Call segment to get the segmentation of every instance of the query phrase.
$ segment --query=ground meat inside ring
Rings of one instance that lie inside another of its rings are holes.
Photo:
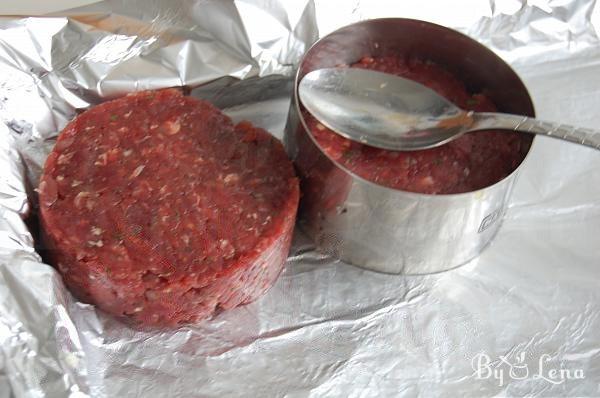
[[[472,191],[494,184],[514,171],[524,158],[524,138],[520,133],[501,131],[490,131],[467,134],[445,145],[432,149],[416,151],[391,151],[372,147],[346,139],[327,128],[305,110],[303,115],[312,134],[323,150],[331,157],[356,174],[370,181],[392,188],[419,193],[436,194],[448,194]],[[387,56],[378,58],[365,57],[349,67],[370,69],[405,77],[425,85],[442,95],[463,109],[479,111],[495,111],[496,107],[486,95],[469,93],[462,82],[438,64],[420,60],[397,56]]]
[[[234,126],[230,119],[209,103],[184,96],[177,89],[137,93],[96,106],[78,116],[63,130],[46,162],[39,188],[40,210],[45,242],[51,259],[62,274],[67,286],[80,298],[116,315],[125,316],[141,324],[170,325],[191,322],[208,317],[217,310],[230,308],[254,300],[268,289],[281,271],[289,249],[299,195],[298,183],[291,164],[280,142],[266,132],[245,122]]]

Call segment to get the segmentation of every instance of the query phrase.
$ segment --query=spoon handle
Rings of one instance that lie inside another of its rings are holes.
[[[558,123],[543,121],[528,117],[516,115],[497,113],[488,113],[482,112],[473,114],[475,122],[475,126],[477,130],[488,129],[503,129],[536,134],[543,135],[598,149],[600,149],[600,131],[596,130],[576,127]]]

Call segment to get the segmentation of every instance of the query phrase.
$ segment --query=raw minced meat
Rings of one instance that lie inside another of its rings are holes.
[[[442,146],[430,149],[415,151],[391,151],[372,147],[352,141],[337,134],[320,123],[309,112],[303,111],[304,118],[310,131],[323,150],[331,157],[351,171],[368,180],[391,188],[420,193],[435,194],[448,194],[472,191],[494,184],[514,171],[524,158],[526,151],[521,133],[502,131],[489,131],[466,134]],[[434,90],[463,109],[483,112],[497,110],[490,98],[480,93],[470,94],[463,83],[441,66],[434,63],[400,56],[364,57],[350,67],[370,69],[397,75],[416,81]]]
[[[256,299],[270,287],[280,273],[288,253],[295,220],[299,191],[293,168],[280,142],[266,132],[245,122],[234,126],[230,119],[209,103],[182,95],[177,89],[136,93],[101,104],[79,115],[63,130],[46,162],[39,188],[41,221],[50,258],[60,271],[67,286],[80,298],[116,315],[128,317],[141,324],[170,325],[192,322],[212,315],[216,310],[231,308]]]

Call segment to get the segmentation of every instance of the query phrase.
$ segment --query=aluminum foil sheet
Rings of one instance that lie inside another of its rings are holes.
[[[43,263],[34,248],[35,224],[30,221],[35,209],[35,189],[41,166],[59,130],[81,109],[131,90],[183,85],[193,89],[191,94],[210,99],[236,119],[248,119],[281,137],[292,87],[289,79],[303,52],[319,35],[356,20],[384,16],[416,17],[459,29],[485,43],[510,62],[522,76],[533,97],[539,117],[592,128],[600,128],[600,7],[592,0],[402,1],[260,0],[114,1],[100,3],[47,18],[0,18],[0,366],[0,397],[125,397],[145,396],[250,397],[545,396],[600,396],[600,155],[597,151],[542,138],[537,141],[518,182],[504,225],[492,244],[479,258],[456,270],[433,275],[404,277],[380,274],[350,266],[318,253],[304,235],[297,231],[286,269],[274,287],[258,302],[226,312],[202,324],[166,331],[136,331],[72,298],[53,268]]]

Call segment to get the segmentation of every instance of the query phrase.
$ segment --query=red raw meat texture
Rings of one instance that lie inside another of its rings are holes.
[[[282,269],[289,250],[299,197],[298,183],[291,164],[280,142],[265,131],[245,122],[234,126],[230,119],[209,103],[185,96],[175,89],[135,93],[91,108],[77,117],[63,130],[46,162],[39,188],[40,211],[45,243],[51,260],[61,273],[66,284],[76,296],[108,312],[145,325],[174,325],[188,323],[209,317],[217,310],[232,308],[258,298],[273,284]]]
[[[514,171],[523,160],[528,148],[523,141],[523,135],[517,132],[499,131],[489,131],[466,134],[444,145],[430,149],[415,151],[391,151],[368,146],[342,137],[320,123],[304,109],[303,114],[310,131],[323,150],[331,157],[353,172],[369,181],[391,188],[420,193],[433,194],[450,194],[474,191],[496,183]],[[413,80],[427,86],[463,109],[485,112],[495,111],[496,107],[489,98],[480,93],[470,94],[460,80],[442,67],[434,63],[399,55],[374,58],[364,57],[349,67],[363,68],[393,74]]]

